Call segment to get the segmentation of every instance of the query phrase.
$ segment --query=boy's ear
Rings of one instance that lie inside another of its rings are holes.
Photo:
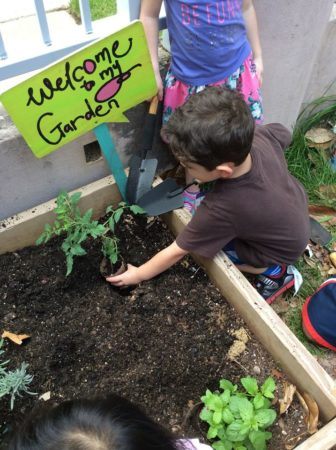
[[[217,166],[216,167],[216,171],[217,169],[220,173],[220,178],[229,178],[232,176],[233,172],[233,163],[224,163]]]

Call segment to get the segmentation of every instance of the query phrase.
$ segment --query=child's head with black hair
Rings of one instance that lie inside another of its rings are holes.
[[[7,450],[177,450],[179,445],[172,435],[151,419],[136,406],[124,399],[116,395],[110,395],[105,398],[100,398],[66,401],[57,406],[43,409],[39,412],[32,414],[16,433]]]
[[[249,108],[240,93],[221,87],[213,86],[189,97],[185,104],[175,110],[168,123],[165,127],[164,133],[174,154],[183,164],[194,163],[202,166],[210,171],[224,163],[232,163],[237,167],[245,161],[250,151],[254,134],[254,121]]]

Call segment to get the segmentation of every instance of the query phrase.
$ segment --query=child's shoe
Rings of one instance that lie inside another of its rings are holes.
[[[262,275],[258,275],[257,280],[255,287],[261,296],[270,304],[279,296],[286,291],[294,286],[295,282],[294,275],[288,272],[288,268],[284,265],[284,272],[277,277],[274,277]]]

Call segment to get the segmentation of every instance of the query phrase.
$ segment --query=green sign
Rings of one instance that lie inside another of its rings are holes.
[[[84,48],[52,65],[2,94],[0,99],[30,148],[37,157],[43,157],[104,122],[128,122],[122,112],[155,95],[157,88],[143,27],[140,21],[135,21],[123,29]]]

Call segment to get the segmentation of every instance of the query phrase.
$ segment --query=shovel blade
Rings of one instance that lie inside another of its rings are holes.
[[[168,178],[145,194],[138,200],[137,204],[144,209],[149,216],[155,216],[160,215],[179,208],[183,207],[183,189],[177,184],[175,180],[171,178]],[[176,195],[171,196],[171,194],[176,192]]]
[[[311,236],[310,237],[311,241],[315,244],[318,244],[324,246],[328,244],[331,241],[332,237],[331,233],[325,228],[316,220],[314,218],[310,217]]]
[[[151,190],[157,167],[158,163],[157,159],[143,159],[138,156],[133,156],[130,161],[129,166],[129,175],[127,180],[126,189],[126,198],[129,204],[137,204],[138,200],[147,192]]]

